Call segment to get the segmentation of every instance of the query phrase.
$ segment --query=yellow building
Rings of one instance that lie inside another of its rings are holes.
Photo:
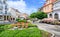
[[[51,13],[53,12],[53,8],[54,4],[57,0],[46,0],[46,1],[43,6],[44,7],[39,8],[41,9],[39,10],[44,12],[47,13],[49,19],[50,18],[54,18],[52,14]]]
[[[57,0],[46,0],[46,1],[43,7],[43,12],[48,13],[53,11],[53,3]]]

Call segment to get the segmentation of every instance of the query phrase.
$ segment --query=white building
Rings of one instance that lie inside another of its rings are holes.
[[[53,10],[50,14],[49,12],[50,16],[48,17],[52,17],[52,18],[60,20],[60,0],[58,0],[54,3],[53,4]]]
[[[16,21],[16,19],[20,17],[20,12],[16,9],[10,7],[8,10],[9,13],[10,11],[11,15],[11,19],[12,21]]]
[[[6,23],[9,22],[7,23],[11,22],[16,21],[16,11],[12,9],[8,8],[7,1],[8,0],[0,0],[0,24],[6,22]]]
[[[0,0],[0,21],[8,21],[11,15],[8,11],[7,0]]]
[[[28,19],[28,17],[29,15],[25,13],[21,13],[20,16],[21,19]]]

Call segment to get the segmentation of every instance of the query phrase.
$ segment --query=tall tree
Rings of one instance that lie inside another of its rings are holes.
[[[34,13],[33,13],[29,16],[32,18],[36,18],[40,19],[47,18],[47,14],[43,12],[39,12],[41,11]]]
[[[37,11],[36,16],[38,19],[42,19],[47,17],[47,14],[43,12],[38,12]]]

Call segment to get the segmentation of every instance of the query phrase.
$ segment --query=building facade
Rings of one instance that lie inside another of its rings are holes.
[[[46,0],[46,1],[43,7],[43,11],[46,13],[48,13],[52,12],[53,8],[53,1],[51,0]]]
[[[60,0],[55,0],[55,2],[53,2],[52,10],[49,14],[48,12],[48,18],[51,18],[56,19],[60,21]],[[49,7],[49,9],[50,9],[50,8]]]
[[[11,15],[11,21],[16,21],[17,18],[20,18],[20,14],[21,14],[18,10],[10,7],[8,10],[9,13],[10,11]]]
[[[21,19],[28,19],[28,17],[29,15],[25,13],[21,13],[20,16]]]
[[[57,1],[52,4],[54,4],[53,7],[53,12],[51,14],[53,18],[60,20],[60,0],[57,0]]]
[[[0,0],[0,21],[8,21],[10,19],[11,15],[8,11],[7,0]]]
[[[0,23],[2,23],[6,22],[7,23],[15,21],[13,22],[15,22],[17,17],[19,16],[15,13],[17,12],[18,13],[16,9],[10,8],[8,8],[7,1],[8,0],[0,0]]]
[[[43,7],[42,7],[37,10],[42,12],[43,11]]]
[[[43,12],[47,13],[49,19],[50,18],[54,18],[54,14],[53,16],[54,12],[54,6],[55,4],[54,3],[58,0],[46,0],[46,1],[43,7]]]

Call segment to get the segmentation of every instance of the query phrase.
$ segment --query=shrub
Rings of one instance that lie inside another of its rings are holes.
[[[12,25],[0,25],[0,29],[5,29],[3,30],[8,29],[12,28]]]
[[[19,21],[21,19],[17,18],[16,21]]]
[[[22,22],[26,23],[28,21],[26,20],[16,19],[17,22]]]
[[[30,23],[29,22],[28,27],[36,27],[38,26]]]
[[[26,23],[28,21],[26,20],[22,20],[19,22],[23,22]]]

